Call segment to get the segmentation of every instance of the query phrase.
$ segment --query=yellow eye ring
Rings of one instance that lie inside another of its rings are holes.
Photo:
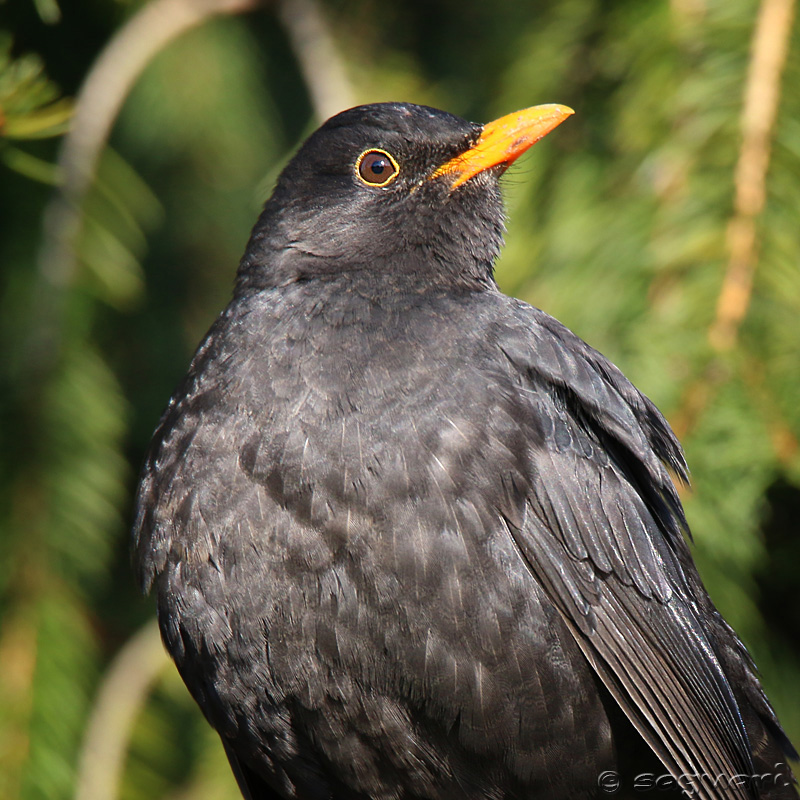
[[[364,151],[358,158],[355,165],[356,176],[366,185],[373,187],[384,187],[390,184],[399,174],[399,166],[395,159],[386,151],[374,148]]]

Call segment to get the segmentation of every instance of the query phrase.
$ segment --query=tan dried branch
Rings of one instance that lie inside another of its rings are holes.
[[[59,169],[62,179],[61,188],[45,209],[43,239],[38,261],[39,278],[36,339],[31,344],[30,359],[43,374],[56,357],[61,321],[62,293],[74,280],[77,265],[76,244],[82,221],[82,203],[93,180],[100,155],[123,103],[140,74],[156,54],[173,39],[213,15],[240,13],[255,7],[259,0],[153,0],[132,17],[109,41],[92,66],[78,95],[71,127],[63,142],[59,158]]]
[[[740,327],[749,306],[758,258],[757,220],[764,207],[766,195],[766,179],[769,166],[772,134],[780,100],[781,79],[787,55],[794,14],[794,0],[762,0],[754,32],[741,118],[742,140],[736,168],[734,210],[725,235],[729,260],[718,299],[715,318],[709,328],[708,337],[713,350],[720,354],[731,350],[736,344]],[[690,432],[730,372],[714,359],[698,378],[686,389],[681,406],[672,419],[673,428],[681,439]]]
[[[317,119],[321,122],[338,112],[354,105],[354,94],[342,60],[321,10],[315,0],[282,0],[278,4],[278,13],[289,38],[307,87]]]
[[[91,713],[81,749],[75,800],[114,800],[118,797],[120,781],[133,725],[146,700],[150,687],[169,663],[161,642],[157,623],[149,623],[124,645],[106,672]]]
[[[764,207],[766,196],[766,179],[770,158],[772,133],[779,105],[781,80],[789,45],[795,4],[794,0],[762,0],[754,36],[741,120],[742,142],[736,170],[734,213],[727,231],[728,265],[718,300],[715,319],[709,330],[709,341],[716,352],[728,351],[735,346],[739,329],[748,309],[758,257],[757,219]]]
[[[49,209],[47,230],[52,248],[45,248],[45,255],[62,256],[41,259],[41,269],[55,285],[65,285],[71,278],[74,267],[73,234],[79,219],[81,202],[93,178],[99,156],[123,103],[139,75],[156,54],[174,38],[212,15],[245,11],[257,5],[255,0],[154,0],[128,21],[107,44],[90,70],[78,96],[71,130],[65,138],[59,159],[63,182],[58,207]],[[54,216],[60,224],[54,230],[52,224]]]

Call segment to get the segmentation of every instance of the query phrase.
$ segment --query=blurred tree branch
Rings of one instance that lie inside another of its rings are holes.
[[[279,0],[278,12],[289,37],[310,95],[315,114],[319,122],[355,104],[353,91],[343,63],[320,7],[314,0]]]
[[[75,800],[114,800],[118,795],[131,731],[136,718],[146,700],[150,687],[169,663],[161,642],[157,623],[154,619],[132,637],[119,652],[105,674],[89,719],[81,750]]]
[[[772,134],[779,106],[781,79],[786,60],[794,15],[795,0],[762,0],[756,26],[741,118],[742,142],[736,169],[734,214],[727,231],[729,262],[719,297],[715,319],[709,331],[709,340],[714,349],[721,352],[730,350],[735,346],[739,328],[748,308],[758,256],[756,220],[764,207],[766,196],[766,177],[769,166]]]
[[[260,0],[153,0],[128,21],[107,44],[89,72],[77,98],[72,126],[63,143],[59,158],[59,166],[62,177],[61,188],[45,210],[43,239],[38,264],[40,298],[38,324],[33,326],[34,338],[29,363],[36,364],[40,373],[44,373],[57,357],[61,311],[61,293],[72,282],[76,268],[76,241],[80,231],[82,203],[93,178],[98,160],[119,111],[133,84],[154,55],[176,37],[213,15],[241,13],[255,7]]]
[[[762,0],[754,32],[741,118],[742,140],[736,169],[734,211],[727,230],[726,241],[729,259],[718,300],[715,318],[708,330],[709,342],[715,354],[727,353],[735,347],[740,327],[748,310],[758,258],[757,219],[764,207],[766,196],[766,179],[770,161],[771,139],[779,105],[782,73],[786,62],[794,15],[795,0]],[[688,386],[679,409],[672,419],[673,428],[680,439],[685,437],[711,402],[719,385],[725,381],[730,372],[713,358],[699,379]]]

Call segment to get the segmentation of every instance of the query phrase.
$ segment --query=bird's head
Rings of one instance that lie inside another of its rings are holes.
[[[340,274],[367,275],[371,285],[410,279],[417,285],[440,284],[470,286],[491,281],[492,266],[502,244],[503,210],[497,178],[517,157],[574,112],[561,105],[536,106],[481,126],[445,112],[414,104],[386,103],[356,107],[334,116],[310,136],[284,170],[255,228],[239,270],[238,291],[260,288]]]

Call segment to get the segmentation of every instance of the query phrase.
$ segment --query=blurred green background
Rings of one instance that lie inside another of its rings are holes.
[[[291,0],[261,4],[254,0],[8,0],[0,3],[0,535],[0,798],[221,800],[238,797],[220,746],[186,693],[153,633],[154,603],[139,596],[129,570],[128,530],[137,471],[157,419],[204,331],[229,298],[237,260],[276,175],[299,142],[328,114],[360,101],[405,100],[434,105],[481,122],[543,101],[570,104],[577,113],[507,174],[508,244],[497,270],[502,288],[552,313],[613,359],[665,412],[685,443],[695,485],[685,497],[701,571],[715,601],[754,654],[773,702],[796,745],[800,740],[800,139],[800,37],[792,0],[443,0]]]

